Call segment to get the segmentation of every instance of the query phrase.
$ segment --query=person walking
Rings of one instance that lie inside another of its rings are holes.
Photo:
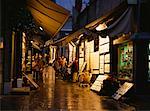
[[[71,77],[73,82],[77,82],[78,80],[78,69],[79,71],[78,66],[78,59],[76,57],[71,66]]]
[[[62,59],[61,70],[62,76],[65,81],[66,79],[67,67],[67,62],[65,57],[63,56],[62,55]]]

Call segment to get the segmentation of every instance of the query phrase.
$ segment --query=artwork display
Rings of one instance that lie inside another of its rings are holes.
[[[131,89],[134,84],[132,83],[126,82],[115,92],[116,93],[112,95],[113,98],[117,100],[122,97],[125,93],[127,93],[128,90]]]
[[[99,75],[93,84],[90,89],[98,92],[100,91],[103,84],[103,80],[107,79],[109,77],[106,75]]]

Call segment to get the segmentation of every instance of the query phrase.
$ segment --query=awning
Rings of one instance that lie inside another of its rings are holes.
[[[28,0],[27,5],[28,9],[30,10],[32,15],[34,19],[37,23],[38,25],[43,27],[44,31],[52,37],[54,37],[60,30],[63,26],[67,20],[70,14],[69,15],[69,11],[58,5],[49,0]]]
[[[134,32],[135,28],[134,24],[134,20],[133,16],[134,16],[132,7],[130,7],[125,3],[123,3],[117,7],[113,10],[102,17],[101,17],[93,22],[85,26],[87,28],[90,30],[96,30],[96,27],[100,24],[106,23],[107,27],[106,29],[101,31],[97,31],[98,34],[103,35],[103,34],[105,35],[103,36],[108,35],[111,37],[117,36],[123,33],[126,34],[132,32]]]
[[[53,44],[58,45],[62,45],[63,46],[72,41],[72,40],[79,39],[81,34],[91,35],[96,36],[98,35],[89,30],[84,28],[82,28],[80,29],[75,32],[64,37],[63,38],[58,40],[53,43]]]
[[[80,35],[81,34],[87,31],[85,30],[87,29],[83,28],[81,29],[80,29],[77,31],[64,37],[63,38],[58,40],[53,43],[53,44],[58,45],[62,45],[63,46],[70,42],[74,39],[78,39],[78,38]]]
[[[134,33],[131,37],[132,40],[150,40],[150,33],[148,32],[142,32],[140,33]]]
[[[100,24],[106,22],[104,23],[108,22],[106,23],[113,21],[114,21],[115,18],[113,18],[119,15],[127,9],[127,4],[124,2],[118,6],[104,15],[105,16],[101,16],[101,17],[86,25],[85,28],[88,28],[90,30],[94,29]]]
[[[40,47],[34,42],[32,44],[33,48],[38,49],[40,51],[41,51]]]

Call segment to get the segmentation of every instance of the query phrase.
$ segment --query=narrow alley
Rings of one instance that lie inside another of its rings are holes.
[[[18,95],[2,96],[1,101],[2,99],[2,110],[13,110],[30,111],[28,110],[35,111],[46,111],[44,110],[53,111],[93,111],[116,110],[124,111],[122,110],[134,111],[133,107],[123,103],[114,100],[109,97],[101,96],[93,92],[87,87],[85,88],[79,87],[78,83],[74,83],[55,78],[55,72],[51,66],[50,66],[45,69],[45,71],[43,75],[43,82],[38,90],[35,90],[31,91],[29,95]]]

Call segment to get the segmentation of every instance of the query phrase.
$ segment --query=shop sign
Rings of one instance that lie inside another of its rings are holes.
[[[113,45],[119,44],[129,41],[129,35],[127,35],[123,34],[122,36],[117,39],[113,40]]]
[[[96,80],[93,84],[90,89],[96,91],[100,92],[98,91],[100,91],[103,84],[103,80],[107,79],[109,77],[106,75],[99,75]]]
[[[115,92],[116,93],[111,96],[116,100],[117,100],[123,96],[130,88],[131,90],[131,88],[133,85],[133,83],[126,82]]]

